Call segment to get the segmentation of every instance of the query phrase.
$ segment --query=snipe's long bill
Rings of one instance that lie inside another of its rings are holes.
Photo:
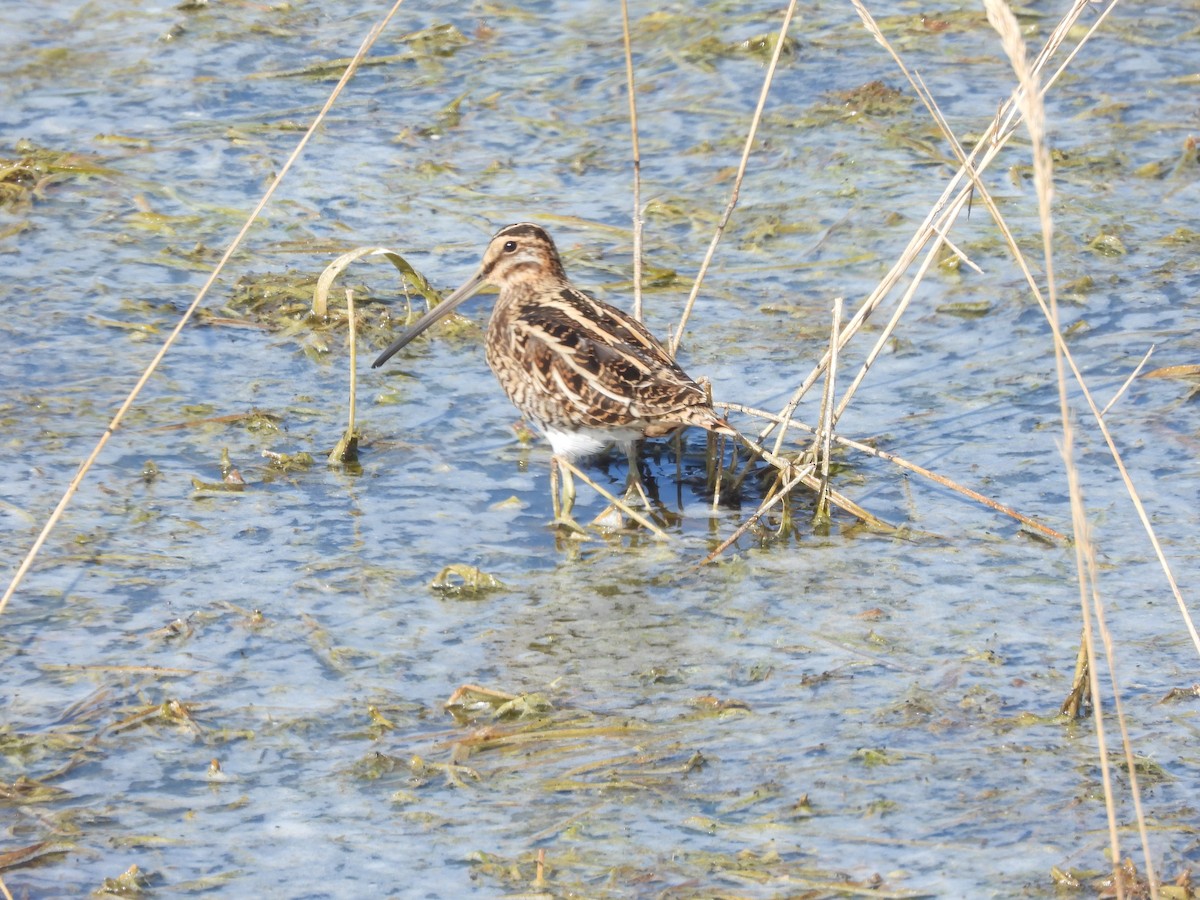
[[[490,241],[478,271],[383,352],[372,365],[379,366],[488,283],[500,288],[486,334],[486,359],[513,404],[546,435],[555,455],[570,460],[593,454],[609,443],[620,443],[631,457],[630,481],[637,478],[633,455],[635,442],[644,437],[663,436],[687,425],[735,436],[737,431],[714,412],[704,390],[679,367],[659,341],[638,321],[617,308],[590,297],[569,283],[554,243],[544,229],[528,222],[504,226]],[[571,488],[564,473],[564,493]]]

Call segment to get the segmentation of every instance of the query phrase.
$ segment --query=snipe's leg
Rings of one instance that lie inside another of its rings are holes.
[[[642,508],[654,518],[655,507],[648,497],[643,484],[638,463],[638,442],[630,442],[621,445],[627,457],[628,469],[625,492],[621,500],[609,504],[593,521],[593,525],[608,528],[622,528],[626,526],[627,514],[637,521],[638,515],[634,511],[640,498]]]
[[[562,483],[559,517],[567,520],[571,519],[576,494],[573,477],[569,469],[564,466],[560,466]]]
[[[559,476],[560,467],[558,456],[551,456],[551,463],[550,471],[551,481],[551,495],[553,516],[556,522],[561,516],[561,500]]]
[[[635,442],[630,442],[624,446],[628,462],[628,471],[626,489],[624,498],[627,505],[636,497],[640,498],[643,508],[652,510],[652,505],[647,496],[641,477],[638,461],[638,452],[639,444]]]
[[[585,530],[574,520],[572,513],[576,495],[573,477],[568,467],[561,462],[558,456],[553,456],[551,466],[551,477],[552,507],[554,514],[554,524],[581,533]]]

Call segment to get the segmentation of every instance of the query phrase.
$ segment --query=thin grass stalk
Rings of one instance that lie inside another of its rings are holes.
[[[9,890],[4,882],[2,877],[0,877],[0,892],[3,896],[4,900],[13,900],[13,897]]]
[[[767,70],[743,149],[730,198],[720,219],[692,287],[679,323],[670,340],[668,348],[671,356],[676,356],[684,332],[703,282],[725,229],[737,204],[741,186],[766,102],[798,0],[790,0],[777,39]]]
[[[350,370],[348,406],[349,404],[347,432],[353,437],[355,431],[356,417],[356,393],[357,385],[356,370],[357,336],[356,315],[353,289],[346,289],[345,293],[348,312],[349,356],[349,364]]]
[[[345,294],[348,313],[349,369],[348,421],[346,431],[330,453],[327,460],[329,464],[342,464],[355,462],[358,457],[358,440],[355,433],[356,417],[357,361],[357,337],[356,314],[353,289],[346,289]]]
[[[1152,898],[1158,898],[1158,888],[1141,797],[1136,765],[1119,687],[1111,631],[1108,629],[1098,587],[1097,577],[1098,567],[1093,543],[1089,541],[1084,546],[1089,558],[1090,587],[1092,604],[1105,652],[1105,657],[1113,692],[1113,704],[1129,778],[1129,788],[1143,854],[1145,871]]]
[[[712,510],[714,514],[718,511],[723,484],[726,474],[724,466],[725,436],[706,431],[706,482],[713,493]],[[711,383],[706,379],[702,379],[701,383],[706,395],[707,401],[711,407],[713,401]],[[677,483],[682,483],[682,452],[676,452],[677,472]],[[737,461],[736,443],[730,465],[732,470],[736,469]]]
[[[205,297],[301,153],[357,70],[361,62],[400,8],[404,0],[397,0],[390,10],[372,27],[324,104],[270,184],[212,271],[140,377],[73,478],[18,568],[0,600],[1,615],[91,468],[137,398]]]
[[[1097,753],[1104,793],[1112,871],[1118,900],[1124,900],[1124,881],[1120,863],[1120,849],[1111,770],[1103,721],[1103,701],[1097,668],[1093,631],[1092,610],[1089,604],[1084,569],[1086,562],[1084,543],[1089,540],[1089,528],[1084,518],[1075,532],[1075,552],[1079,581],[1081,615],[1083,622],[1082,645],[1086,660],[1086,671],[1092,702],[1092,719],[1096,726]],[[1073,518],[1077,512],[1083,513],[1081,496],[1077,493],[1078,485],[1077,470],[1069,465],[1067,471]],[[1003,0],[984,0],[986,4]],[[1068,459],[1064,451],[1064,462]]]
[[[1081,610],[1085,620],[1085,635],[1092,686],[1095,733],[1104,789],[1112,862],[1118,900],[1124,899],[1119,837],[1095,653],[1088,599],[1089,583],[1095,593],[1095,577],[1089,527],[1073,449],[1074,437],[1068,387],[1067,368],[1059,339],[1054,342],[1056,377],[1062,421],[1062,454],[1069,489]],[[1003,0],[985,0],[986,16],[996,32],[1017,76],[1021,89],[1017,100],[1029,133],[1043,245],[1042,252],[1051,329],[1057,335],[1061,335],[1053,252],[1054,223],[1051,210],[1053,195],[1053,169],[1045,134],[1045,111],[1037,77],[1029,67],[1025,47],[1015,16]],[[1115,693],[1116,689],[1115,672],[1109,670]],[[1158,896],[1151,878],[1151,896]],[[1152,864],[1148,853],[1144,863],[1148,867]]]
[[[829,346],[830,362],[826,370],[826,378],[822,401],[820,422],[817,434],[814,438],[814,454],[819,463],[821,472],[820,489],[817,496],[816,519],[820,521],[828,521],[830,517],[828,500],[832,436],[834,425],[834,400],[838,359],[837,351],[842,311],[842,297],[834,300],[832,311],[832,320]]]
[[[621,8],[630,123],[633,164],[633,182],[632,186],[633,202],[633,268],[634,296],[633,317],[639,321],[643,319],[642,298],[643,249],[643,218],[641,206],[640,153],[634,71],[633,65],[627,0],[621,0]]]
[[[783,500],[780,504],[779,524],[775,535],[780,538],[791,532],[795,529],[790,500],[791,489],[784,489],[785,472],[777,471],[774,484],[771,490],[780,490],[783,495]]]
[[[1117,403],[1145,366],[1155,349],[1155,345],[1151,345],[1139,363],[1123,383],[1106,406],[1100,411],[1100,417],[1105,417],[1113,406]]]

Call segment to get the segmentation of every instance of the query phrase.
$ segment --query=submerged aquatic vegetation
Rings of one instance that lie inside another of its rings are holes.
[[[413,299],[419,298],[429,305],[437,304],[439,296],[426,279],[399,254],[386,248],[364,247],[343,253],[318,275],[300,270],[246,274],[239,279],[230,297],[220,310],[231,319],[209,318],[215,324],[253,323],[275,333],[295,338],[310,358],[317,360],[326,357],[332,350],[331,336],[341,334],[348,325],[348,312],[342,307],[329,307],[328,298],[334,281],[351,263],[367,257],[379,256],[390,262],[401,276],[403,322],[414,316]],[[354,301],[356,334],[371,346],[383,346],[396,331],[395,303],[382,302],[382,297],[363,284],[352,286]]]
[[[325,357],[332,352],[331,336],[340,333],[346,323],[346,313],[337,311],[322,319],[312,315],[312,297],[319,277],[310,272],[289,270],[285,272],[248,274],[239,279],[232,294],[220,310],[222,314],[259,325],[271,332],[295,339],[302,347],[306,355],[315,361]],[[382,343],[393,328],[389,306],[373,302],[377,297],[364,285],[357,285],[354,290],[359,299],[357,328],[362,333],[375,336],[375,342]]]
[[[398,41],[408,48],[402,53],[369,57],[360,62],[363,68],[385,66],[406,63],[435,61],[451,57],[462,47],[471,42],[454,24],[439,24],[399,36]],[[337,80],[342,76],[352,58],[340,58],[312,64],[302,68],[254,74],[251,78],[304,78],[322,80]]]
[[[0,157],[0,209],[21,210],[29,208],[35,199],[42,199],[50,186],[62,182],[117,174],[114,170],[100,164],[96,157],[77,152],[54,150],[39,147],[27,141],[18,141],[14,147],[15,157]]]
[[[901,877],[842,872],[816,863],[811,854],[775,845],[773,837],[785,825],[821,814],[807,795],[794,795],[772,780],[733,788],[723,784],[721,751],[698,748],[693,743],[718,721],[682,710],[672,717],[650,707],[640,713],[589,710],[561,696],[517,693],[468,683],[457,689],[444,706],[455,718],[455,735],[415,754],[399,757],[373,750],[349,772],[356,780],[381,783],[371,791],[392,790],[391,800],[419,821],[440,790],[451,788],[481,797],[518,787],[537,831],[529,840],[541,849],[511,857],[478,845],[467,857],[478,877],[508,892],[532,888],[552,895],[627,896],[635,885],[655,885],[654,896],[663,896],[663,886],[697,880],[710,892],[726,887],[782,883],[803,887],[806,897],[923,897],[894,884]],[[663,860],[625,829],[623,814],[641,807],[644,798],[688,803],[695,812],[673,824],[684,843]],[[694,704],[752,717],[746,704],[699,696]],[[374,733],[377,740],[392,739],[391,733]]]
[[[456,596],[472,596],[486,592],[504,589],[505,585],[496,577],[482,571],[477,567],[459,563],[445,566],[430,583],[430,587],[446,594]]]
[[[745,34],[746,27],[761,27],[761,19],[748,12],[736,12],[689,8],[685,11],[657,10],[641,18],[635,25],[639,39],[650,39],[691,65],[710,72],[723,60],[746,58],[765,63],[772,57],[780,40],[778,31],[753,33],[748,36],[737,36],[738,30]],[[780,55],[784,58],[795,57],[800,43],[791,36],[784,36]]]
[[[853,89],[833,92],[832,96],[850,115],[869,117],[893,116],[909,110],[913,107],[914,99],[898,89],[891,86],[880,80],[873,80]]]
[[[141,871],[135,863],[119,876],[105,878],[95,893],[99,895],[140,896],[148,892],[156,879]]]

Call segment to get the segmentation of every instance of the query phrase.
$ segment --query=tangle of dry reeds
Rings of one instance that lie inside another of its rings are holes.
[[[1113,706],[1122,743],[1150,893],[1157,897],[1157,884],[1142,810],[1134,756],[1120,700],[1112,636],[1106,626],[1079,473],[1073,457],[1074,423],[1068,397],[1068,372],[1080,388],[1158,558],[1192,641],[1200,653],[1200,639],[1179,588],[1103,416],[1110,406],[1099,409],[1064,340],[1059,325],[1052,253],[1052,170],[1045,129],[1043,97],[1115,6],[1113,0],[1048,78],[1045,71],[1090,2],[1076,0],[1031,62],[1012,11],[1002,0],[985,0],[988,17],[1017,76],[1017,86],[969,155],[955,137],[922,80],[912,73],[879,28],[861,0],[851,0],[866,28],[896,61],[948,142],[961,165],[893,267],[843,328],[835,325],[829,348],[778,414],[760,414],[766,423],[753,446],[776,431],[774,447],[764,457],[784,473],[791,471],[791,461],[780,456],[798,404],[823,373],[828,373],[818,426],[813,429],[816,458],[827,457],[830,441],[856,446],[831,431],[900,322],[924,276],[944,245],[965,260],[948,236],[953,223],[973,195],[980,197],[993,217],[1048,321],[1054,349],[1062,424],[1061,449],[1069,491],[1083,633],[1072,714],[1078,714],[1086,695],[1092,698],[1099,761],[1105,792],[1116,895],[1124,896],[1115,796],[1108,757],[1094,634],[1098,631],[1103,644]],[[1045,291],[1040,286],[980,176],[1023,124],[1031,135],[1042,238]],[[838,353],[882,303],[924,249],[924,257],[851,384],[832,413],[830,393]],[[770,494],[736,533],[707,558],[716,558],[772,506],[786,499],[786,492],[808,481],[797,475]],[[732,196],[700,270],[703,275],[737,198],[745,157]],[[677,339],[693,307],[695,288],[676,334]],[[1063,536],[1010,510],[1005,510],[1056,536]],[[728,404],[752,415],[759,411]],[[828,482],[821,478],[819,490],[824,492]],[[779,35],[785,34],[790,10]]]

